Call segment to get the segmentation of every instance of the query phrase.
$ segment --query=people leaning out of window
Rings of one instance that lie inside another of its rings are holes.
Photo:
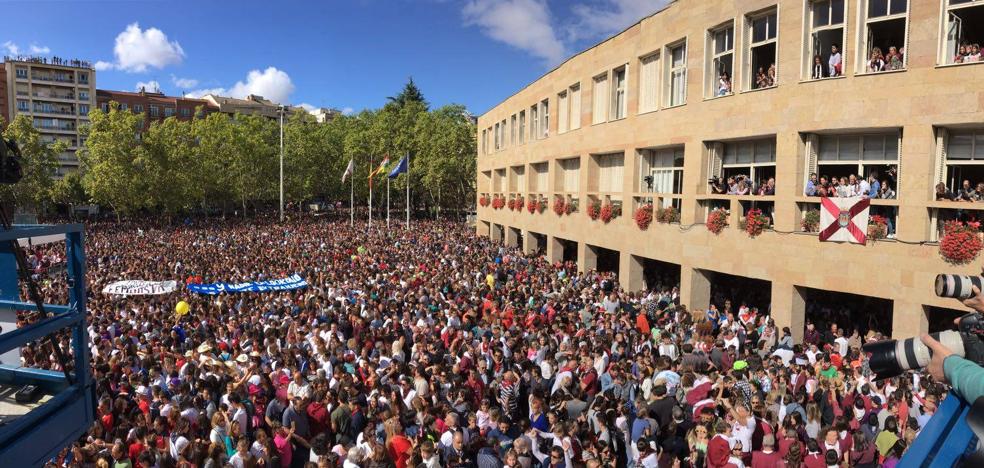
[[[804,195],[808,196],[829,197],[862,197],[882,199],[896,199],[896,194],[889,179],[879,179],[878,172],[871,171],[866,179],[853,174],[846,177],[837,177],[819,176],[815,173],[811,173],[810,178],[806,184]]]
[[[883,55],[882,51],[880,47],[874,47],[871,51],[868,63],[868,72],[876,72],[896,70],[900,70],[904,68],[904,48],[897,48],[891,45],[888,49],[888,53]]]
[[[984,202],[984,182],[977,183],[975,187],[969,180],[964,180],[958,190],[952,192],[942,181],[936,185],[935,199],[945,201]]]
[[[959,48],[957,54],[954,56],[953,63],[969,63],[981,61],[982,57],[981,49],[978,43],[969,44],[964,42]]]
[[[836,43],[831,46],[831,53],[825,65],[820,55],[815,55],[813,61],[811,76],[812,79],[818,79],[841,76],[843,72],[842,69],[842,56]]]
[[[775,178],[763,179],[756,185],[752,179],[745,175],[737,175],[729,177],[725,180],[719,177],[712,177],[708,182],[710,193],[714,194],[729,195],[749,195],[768,196],[775,195]]]

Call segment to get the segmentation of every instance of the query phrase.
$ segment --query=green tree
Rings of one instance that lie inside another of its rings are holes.
[[[130,213],[146,205],[142,188],[142,171],[135,162],[136,153],[141,151],[139,132],[143,128],[144,118],[140,115],[120,110],[118,105],[114,101],[107,112],[97,109],[90,112],[88,125],[81,127],[81,133],[87,139],[84,147],[77,152],[81,163],[83,187],[96,203],[110,207],[119,214]]]
[[[51,200],[53,203],[67,205],[79,205],[88,203],[89,199],[88,195],[85,191],[83,184],[82,175],[79,171],[74,171],[68,173],[61,179],[54,182],[51,191]]]
[[[58,166],[58,155],[66,150],[67,146],[63,141],[50,142],[45,140],[33,125],[31,119],[24,115],[19,115],[10,123],[2,137],[17,142],[21,155],[21,166],[23,177],[19,183],[11,185],[0,185],[0,199],[5,203],[13,203],[19,210],[32,209],[43,210],[51,198],[51,191]]]
[[[421,115],[413,131],[416,138],[416,155],[411,168],[411,182],[419,185],[430,204],[438,207],[459,209],[469,207],[474,197],[476,166],[475,126],[465,117],[465,108],[459,105],[449,105]]]
[[[199,184],[196,175],[198,163],[196,159],[195,144],[191,123],[181,121],[174,117],[169,117],[162,121],[152,123],[148,131],[144,132],[142,145],[136,153],[135,164],[141,168],[141,188],[144,194],[143,201],[145,208],[158,209],[168,214],[173,214],[191,207],[198,200],[203,199],[204,191],[203,186]]]
[[[411,76],[401,92],[395,96],[387,97],[388,105],[393,104],[401,108],[411,103],[421,104],[425,110],[430,106],[425,99],[421,91],[414,82]]]

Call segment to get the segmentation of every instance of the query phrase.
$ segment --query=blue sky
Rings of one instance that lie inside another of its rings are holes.
[[[479,115],[571,55],[618,31],[661,7],[666,0],[274,0],[198,1],[172,0],[130,0],[22,1],[3,1],[6,20],[0,32],[1,52],[79,58],[98,62],[97,88],[134,91],[141,84],[158,87],[166,93],[199,95],[210,91],[238,97],[254,92],[280,102],[358,111],[380,106],[412,76],[433,106],[460,102]]]

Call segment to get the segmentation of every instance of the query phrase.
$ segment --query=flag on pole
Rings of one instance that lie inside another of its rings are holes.
[[[351,176],[354,172],[354,159],[355,158],[351,159],[350,160],[344,173],[343,172],[342,183],[344,184],[349,176]]]
[[[385,171],[389,163],[389,158],[388,154],[384,155],[384,159],[383,159],[378,167],[372,171],[370,173],[368,177],[370,188],[372,187],[373,182],[373,178],[379,174]]]
[[[867,230],[869,218],[870,199],[858,197],[850,198],[832,198],[822,197],[821,202],[821,230],[819,236],[820,241],[843,242],[866,244]]]
[[[389,179],[394,179],[398,177],[398,175],[402,173],[406,173],[408,169],[408,156],[404,156],[397,165],[388,175]]]

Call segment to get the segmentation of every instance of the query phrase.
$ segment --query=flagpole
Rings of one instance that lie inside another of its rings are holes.
[[[406,229],[409,229],[410,221],[410,165],[409,152],[407,152],[406,157],[406,170],[407,168],[406,175],[407,175],[406,182]]]
[[[387,195],[386,200],[387,202],[386,221],[387,230],[390,226],[390,180],[387,174]]]
[[[372,174],[373,168],[372,157],[370,154],[370,164],[369,169],[370,167],[369,187],[368,220],[368,225],[371,230],[372,218]]]
[[[355,177],[354,172],[351,176],[350,187],[350,225],[354,227],[354,183]]]

